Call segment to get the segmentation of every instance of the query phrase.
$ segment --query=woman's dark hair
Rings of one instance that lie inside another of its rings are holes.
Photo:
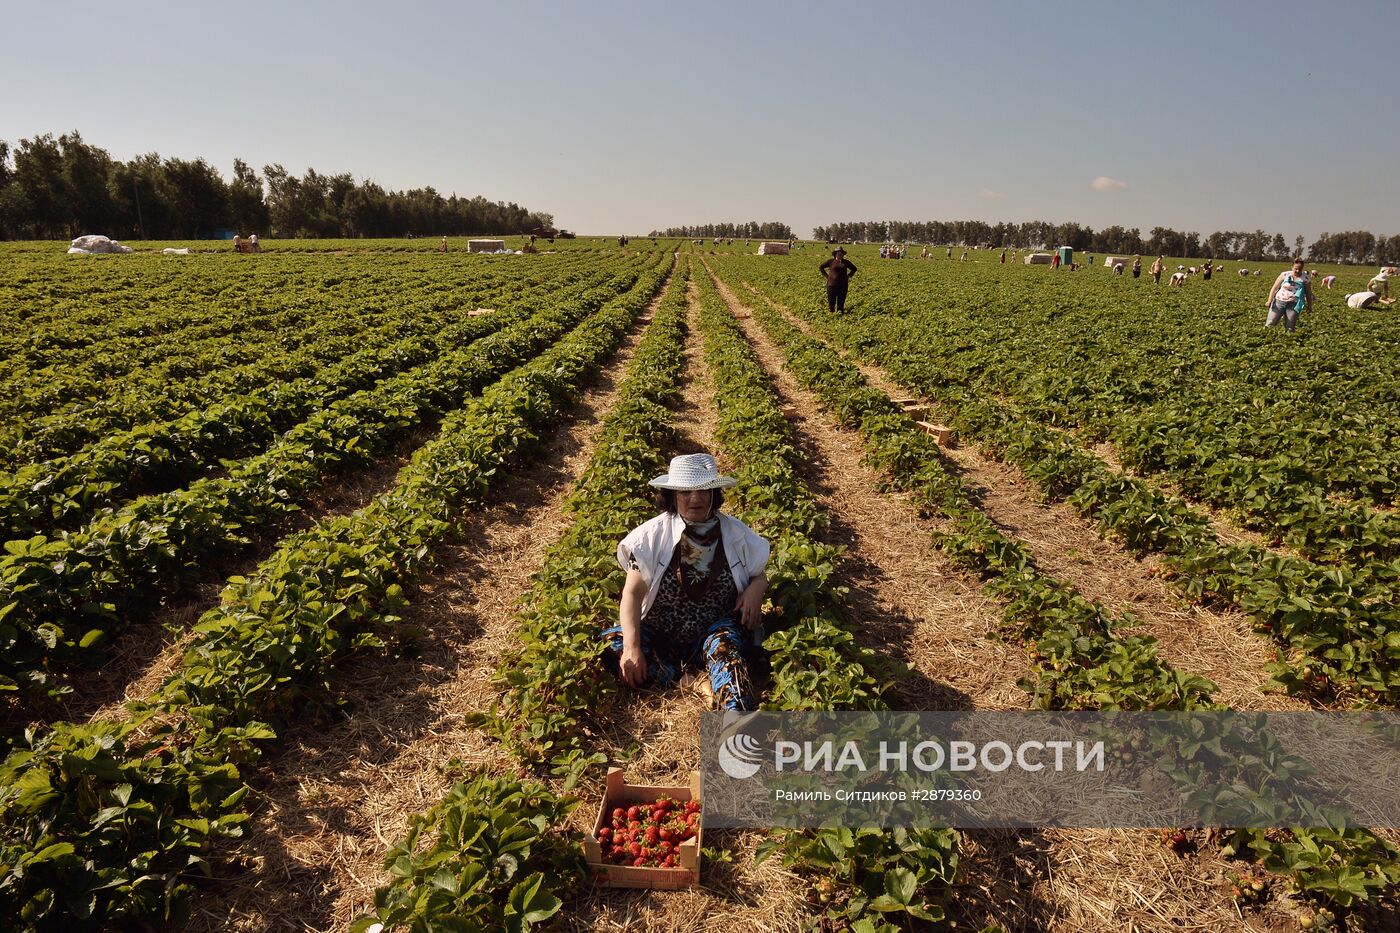
[[[658,489],[655,498],[657,507],[662,513],[677,514],[677,508],[676,491],[668,489]],[[718,489],[710,490],[712,497],[711,515],[715,514],[724,502],[722,490]]]

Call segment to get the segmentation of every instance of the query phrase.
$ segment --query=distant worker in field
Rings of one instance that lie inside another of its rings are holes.
[[[1381,299],[1374,291],[1368,290],[1346,295],[1345,300],[1348,307],[1355,309],[1380,309]]]
[[[1138,279],[1141,274],[1142,265],[1140,257],[1135,255],[1133,261],[1131,269],[1133,278]]]
[[[946,250],[946,256],[950,261],[952,258],[952,247],[948,246]]]
[[[439,251],[443,253],[448,253],[448,237],[443,235],[441,242]]]
[[[700,667],[708,681],[708,693],[720,710],[753,710],[757,702],[744,653],[760,629],[762,607],[769,584],[765,572],[771,545],[739,520],[720,512],[724,490],[738,481],[719,474],[715,458],[704,452],[673,457],[667,473],[650,481],[657,492],[658,515],[630,531],[618,546],[617,559],[627,574],[619,609],[619,624],[602,631],[604,665],[628,687],[668,687],[677,683],[686,667]]]
[[[1004,249],[1000,251],[999,263],[1004,265],[1006,263],[1007,255],[1006,250]]]
[[[260,253],[260,247],[258,234],[254,233],[249,237],[248,244],[248,251],[252,253]]]
[[[1378,272],[1367,284],[1367,289],[1377,294],[1379,300],[1387,304],[1393,301],[1390,294],[1390,279],[1396,275],[1397,269],[1393,266],[1383,266]]]
[[[1291,270],[1279,274],[1270,290],[1266,304],[1268,309],[1265,327],[1273,327],[1282,321],[1287,332],[1292,333],[1297,326],[1300,313],[1310,310],[1313,300],[1310,277],[1304,270],[1304,260],[1295,257]]]
[[[236,253],[241,253],[245,252],[243,239],[240,235],[236,234],[233,238],[233,247]]]
[[[1053,253],[1051,261],[1052,270],[1056,270],[1060,267],[1061,261],[1060,254],[1057,252]]]
[[[1210,280],[1215,267],[1213,261],[1207,260],[1201,267],[1203,280],[1208,281]]]
[[[1165,269],[1164,257],[1160,254],[1151,265],[1150,269],[1155,285],[1160,285],[1160,279],[1162,274]]]
[[[1329,290],[1331,290],[1336,280],[1336,275],[1329,274],[1321,278],[1321,284]]]
[[[1125,266],[1121,260],[1113,263],[1112,272],[1116,275],[1120,276],[1123,274]]]
[[[1172,274],[1169,281],[1169,286],[1184,286],[1186,281],[1187,275],[1184,271],[1177,271]]]
[[[843,312],[848,289],[848,283],[858,270],[854,264],[845,259],[845,250],[838,246],[833,250],[831,258],[822,263],[819,269],[825,280],[829,312],[836,313]]]

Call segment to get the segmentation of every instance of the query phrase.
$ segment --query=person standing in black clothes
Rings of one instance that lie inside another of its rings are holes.
[[[845,250],[837,246],[833,251],[832,258],[821,264],[820,270],[825,280],[829,312],[842,312],[847,294],[848,283],[857,271],[856,265],[845,259]]]

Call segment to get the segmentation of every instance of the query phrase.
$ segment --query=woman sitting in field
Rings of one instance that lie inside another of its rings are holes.
[[[625,685],[666,687],[676,683],[687,666],[704,667],[714,699],[721,710],[751,711],[757,702],[742,651],[758,623],[768,583],[764,572],[771,545],[740,521],[719,511],[724,498],[721,491],[737,481],[719,474],[714,457],[701,453],[674,457],[667,474],[650,481],[658,490],[659,514],[631,531],[618,546],[617,557],[627,574],[621,598],[619,624],[604,630],[604,663]]]

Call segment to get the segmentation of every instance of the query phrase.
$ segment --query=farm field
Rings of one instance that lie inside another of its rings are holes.
[[[739,482],[724,506],[772,541],[766,709],[1393,710],[1400,701],[1400,329],[1394,311],[1350,311],[1342,300],[1375,270],[1342,266],[1296,336],[1262,328],[1265,295],[1281,264],[1240,263],[1176,289],[1097,268],[1054,271],[975,250],[968,260],[880,260],[874,245],[851,248],[858,269],[845,315],[827,314],[816,269],[829,251],[809,242],[786,256],[752,256],[753,246],[639,238],[541,241],[539,255],[468,256],[461,241],[286,241],[247,257],[202,242],[141,244],[132,256],[68,257],[51,243],[0,244],[0,743],[0,928],[161,926],[188,930],[565,929],[1259,930],[1400,928],[1400,856],[1392,830],[1190,832],[1177,841],[1146,830],[707,832],[703,886],[679,892],[591,888],[577,856],[607,763],[624,764],[632,781],[682,785],[698,762],[699,694],[621,692],[597,664],[597,630],[615,617],[622,576],[612,555],[622,534],[652,514],[645,486],[676,453],[709,449]],[[940,448],[898,400],[953,429],[958,443]]]

